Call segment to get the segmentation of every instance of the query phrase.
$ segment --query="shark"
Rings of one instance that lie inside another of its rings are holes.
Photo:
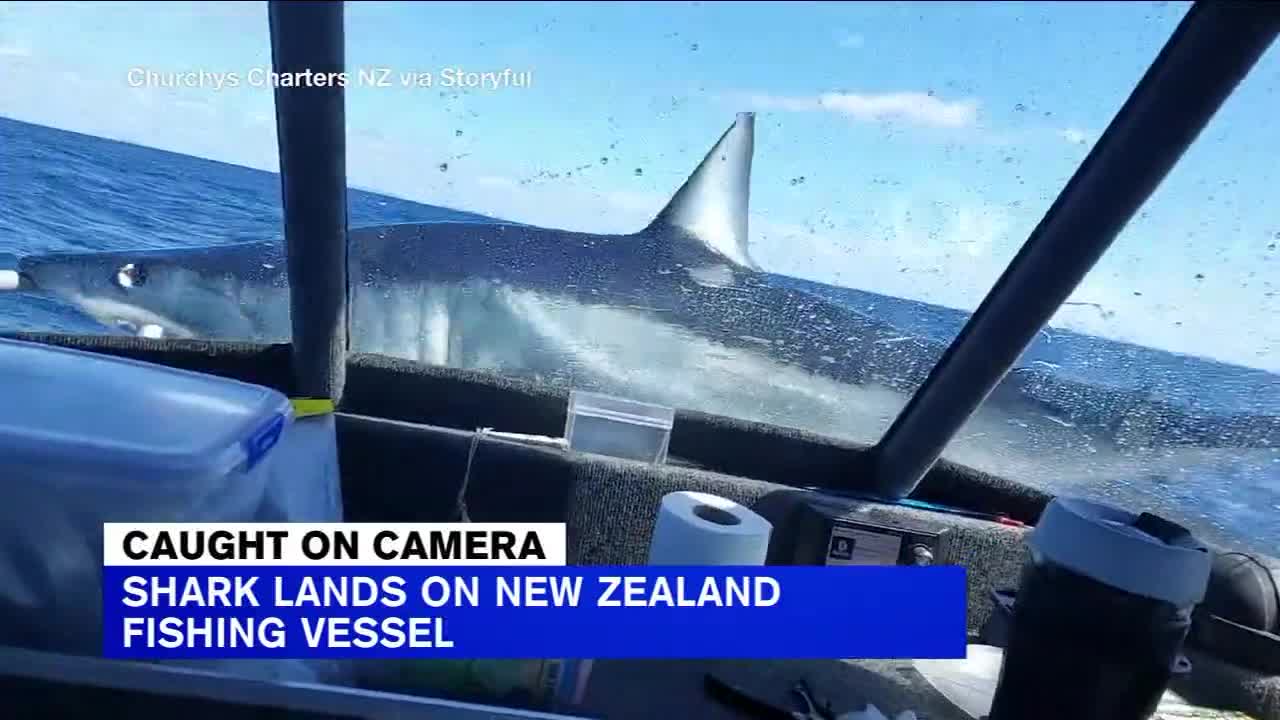
[[[942,355],[951,337],[918,320],[950,311],[923,303],[862,293],[854,303],[763,271],[751,256],[748,219],[756,116],[740,112],[662,210],[644,227],[630,234],[593,234],[486,218],[354,228],[348,232],[349,328],[352,352],[383,354],[436,365],[495,372],[657,403],[855,437],[877,437]],[[161,338],[287,342],[291,333],[289,286],[283,242],[266,240],[205,247],[35,254],[0,264],[0,288],[51,295],[75,307],[111,331]],[[1118,342],[1076,336],[1077,356],[1119,358],[1115,367],[1089,378],[1062,369],[1063,340],[1031,347],[972,422],[969,435],[1026,447],[1090,448],[1099,443],[1123,446],[1280,447],[1280,421],[1256,408],[1257,393],[1220,408],[1167,390],[1188,384],[1147,378],[1131,369],[1156,367]],[[1275,377],[1263,372],[1242,384],[1275,386]]]
[[[772,283],[752,259],[748,240],[748,200],[754,141],[754,113],[740,113],[652,222],[632,234],[610,235],[575,232],[504,221],[437,222],[357,228],[348,231],[349,328],[352,351],[385,354],[427,363],[499,372],[605,390],[670,404],[732,410],[747,406],[763,407],[787,394],[783,404],[815,406],[840,385],[865,383],[877,377],[918,384],[945,345],[923,338],[904,338],[894,326],[799,290]],[[275,240],[206,247],[33,255],[16,260],[17,290],[52,294],[114,331],[146,336],[286,342],[290,336],[289,289],[283,244]],[[828,389],[813,385],[815,375],[833,383]]]

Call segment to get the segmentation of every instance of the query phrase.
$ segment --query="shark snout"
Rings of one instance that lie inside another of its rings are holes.
[[[111,285],[110,278],[114,271],[108,267],[110,263],[105,264],[89,259],[51,255],[30,255],[18,259],[0,254],[0,290],[33,291],[58,295],[94,294],[108,291],[103,286]]]
[[[13,269],[0,269],[0,291],[30,291],[37,290],[38,287],[29,275]]]
[[[52,291],[52,287],[39,281],[40,273],[34,269],[29,258],[18,260],[0,254],[0,291]]]

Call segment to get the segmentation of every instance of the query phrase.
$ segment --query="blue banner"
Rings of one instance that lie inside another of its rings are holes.
[[[104,568],[104,657],[128,659],[273,658],[964,658],[966,643],[966,578],[964,567],[814,566],[725,567],[388,567],[109,566]]]

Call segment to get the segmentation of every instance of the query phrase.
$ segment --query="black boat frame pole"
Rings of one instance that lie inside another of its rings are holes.
[[[1080,167],[930,374],[870,453],[875,492],[890,499],[909,496],[937,460],[948,443],[1007,373],[1025,349],[1090,270],[1274,40],[1280,25],[1280,2],[1201,2],[1192,7]]]
[[[291,312],[293,357],[298,395],[339,400],[343,389],[348,345],[348,291],[344,89],[342,83],[319,82],[315,78],[344,72],[344,13],[341,1],[271,1],[268,5],[273,71],[305,80],[286,87],[279,82],[274,89]]]

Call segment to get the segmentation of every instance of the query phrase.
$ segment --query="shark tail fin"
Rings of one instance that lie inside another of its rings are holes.
[[[645,231],[664,237],[683,235],[735,264],[751,268],[757,267],[750,257],[748,243],[748,206],[751,168],[754,145],[754,113],[738,113],[736,119]]]

